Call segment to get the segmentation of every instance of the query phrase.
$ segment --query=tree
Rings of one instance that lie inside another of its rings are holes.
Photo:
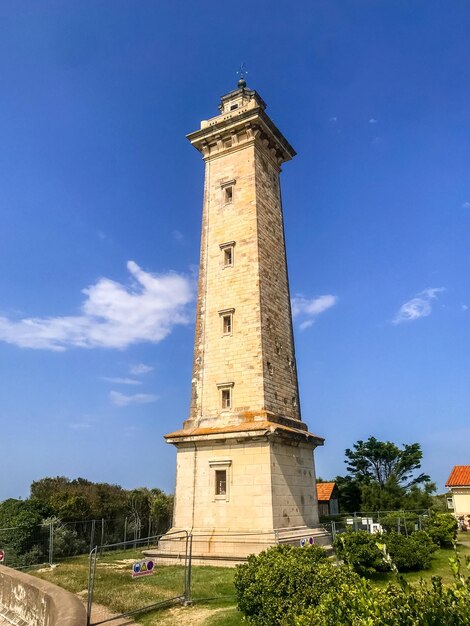
[[[429,481],[430,477],[424,473],[414,476],[414,472],[421,467],[422,453],[421,447],[419,443],[405,444],[401,450],[395,443],[378,441],[375,437],[370,437],[366,442],[360,440],[345,452],[348,471],[358,480],[363,483],[376,482],[382,489],[393,484],[406,490],[415,485],[421,484]]]
[[[0,503],[0,534],[1,548],[5,551],[7,563],[13,566],[24,566],[41,561],[45,556],[45,551],[49,530],[43,527],[43,519],[51,513],[51,509],[46,505],[36,500],[28,500],[8,499]]]
[[[344,477],[339,476],[335,479],[339,490],[339,503],[342,512],[389,510],[404,509],[421,509],[430,508],[432,504],[432,494],[437,490],[427,474],[417,472],[421,466],[422,451],[419,443],[404,444],[402,448],[391,442],[378,441],[374,436],[365,441],[360,440],[345,451],[348,475]]]
[[[357,480],[350,476],[343,477],[341,476],[336,476],[335,481],[338,491],[338,500],[341,513],[359,511],[361,510],[361,488]]]

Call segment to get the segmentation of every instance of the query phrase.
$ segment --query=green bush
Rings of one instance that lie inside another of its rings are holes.
[[[437,546],[444,547],[451,547],[456,539],[457,535],[458,525],[457,521],[453,515],[449,513],[432,513],[430,517],[425,518],[423,526],[426,531]]]
[[[429,568],[431,564],[432,554],[436,551],[437,547],[425,531],[417,531],[407,537],[404,535],[394,532],[388,533],[382,536],[383,541],[392,560],[399,572],[410,571],[417,571]]]
[[[470,579],[460,575],[460,561],[454,557],[452,564],[454,572],[454,584],[444,587],[439,577],[434,577],[429,584],[422,580],[416,585],[409,585],[402,581],[398,584],[390,583],[384,588],[373,587],[366,579],[357,579],[330,589],[321,599],[318,605],[309,607],[293,619],[296,626],[470,626]]]
[[[383,529],[388,532],[394,531],[399,532],[411,533],[415,530],[415,526],[419,520],[419,516],[417,513],[410,511],[393,511],[383,515],[381,513],[380,519],[380,523]]]
[[[333,545],[338,557],[353,568],[356,572],[363,575],[372,573],[389,571],[389,566],[384,560],[382,553],[378,548],[377,543],[385,543],[385,535],[379,535],[371,534],[366,531],[361,530],[359,531],[350,531],[338,535]]]
[[[250,556],[247,563],[238,566],[235,575],[235,584],[238,607],[244,614],[249,623],[258,626],[273,626],[291,624],[294,616],[319,603],[321,597],[333,587],[348,584],[358,576],[347,567],[335,567],[328,561],[326,553],[322,548],[315,546],[300,548],[288,546],[275,546],[257,555]]]
[[[429,568],[431,564],[432,554],[437,548],[427,533],[423,531],[417,531],[407,537],[396,532],[385,533],[378,535],[368,533],[364,531],[350,532],[339,534],[334,544],[337,556],[353,567],[356,572],[363,575],[372,573],[389,571],[390,568],[377,544],[385,544],[392,561],[400,572],[405,571],[417,571]]]

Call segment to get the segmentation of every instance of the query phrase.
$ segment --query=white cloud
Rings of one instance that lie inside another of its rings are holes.
[[[141,363],[130,367],[129,371],[131,375],[132,375],[136,376],[145,374],[150,372],[154,370],[154,367],[146,365],[142,363]]]
[[[184,239],[184,234],[180,231],[176,229],[172,231],[172,235],[175,241],[176,241],[179,243],[183,243],[185,238]]]
[[[467,311],[468,309],[468,305],[463,304],[462,303],[461,308],[463,311]]]
[[[416,320],[430,315],[432,311],[431,302],[433,299],[437,298],[438,294],[446,290],[444,288],[428,288],[418,294],[413,298],[402,305],[398,311],[392,323],[396,325],[404,322]]]
[[[470,209],[470,202],[467,201],[462,204],[462,208],[466,209]]]
[[[337,296],[331,295],[322,295],[316,298],[306,298],[300,295],[298,295],[292,298],[292,311],[293,317],[298,317],[303,318],[300,323],[300,329],[303,330],[315,323],[316,317],[336,304],[338,300]]]
[[[29,318],[13,321],[5,317],[0,317],[0,340],[20,347],[61,351],[71,347],[93,348],[97,347],[112,348],[125,348],[135,343],[146,342],[156,343],[164,339],[172,330],[175,325],[186,324],[190,321],[185,307],[193,298],[193,283],[186,277],[173,272],[159,275],[143,271],[134,261],[128,261],[127,267],[133,278],[132,284],[127,286],[106,278],[101,278],[94,284],[82,290],[86,297],[81,307],[81,315],[43,318]]]
[[[134,385],[141,385],[142,381],[129,378],[109,377],[102,377],[102,380],[115,384]]]
[[[374,118],[370,118],[368,122],[370,123],[368,124],[377,124],[378,122],[378,120]]]
[[[329,121],[333,123],[337,122],[337,119],[339,119],[335,116],[332,117],[331,118],[330,116]]]
[[[152,403],[159,399],[157,395],[151,394],[137,393],[139,394],[126,395],[122,393],[115,391],[111,391],[109,395],[109,399],[115,406],[122,407],[127,406],[131,404],[147,404]]]

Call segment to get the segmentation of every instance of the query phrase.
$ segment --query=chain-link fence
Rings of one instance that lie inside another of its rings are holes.
[[[82,520],[63,522],[56,518],[52,518],[41,524],[25,524],[14,527],[0,529],[0,550],[4,555],[3,564],[17,569],[21,569],[46,564],[51,565],[69,557],[88,554],[94,546],[124,542],[128,542],[124,549],[131,547],[134,543],[142,546],[142,538],[149,538],[157,532],[162,532],[155,521],[151,518],[144,520],[130,516],[124,518],[110,519]]]
[[[431,518],[431,513],[429,509],[419,509],[415,510],[401,510],[347,513],[335,516],[327,517],[322,518],[325,524],[331,524],[331,533],[334,540],[337,534],[349,530],[363,530],[373,533],[396,531],[401,534],[408,535],[415,531],[425,529]]]
[[[176,604],[189,603],[191,578],[191,537],[187,531],[174,531],[163,536],[153,536],[121,542],[96,546],[90,551],[89,562],[87,604],[87,626],[112,622],[117,619],[155,610]],[[154,557],[144,557],[142,551],[147,547],[160,548],[165,541],[178,542],[182,550],[182,558],[175,563],[164,567],[157,566]]]

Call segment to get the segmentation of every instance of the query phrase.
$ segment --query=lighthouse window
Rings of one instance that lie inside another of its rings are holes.
[[[225,187],[224,191],[225,201],[226,204],[231,203],[233,200],[233,187],[229,186],[230,187]]]
[[[232,266],[233,264],[233,247],[229,247],[224,250],[224,267]]]
[[[227,314],[222,316],[223,334],[226,335],[230,335],[232,332],[232,316],[231,314]]]
[[[231,307],[230,309],[226,309],[219,311],[219,314],[221,322],[221,331],[222,335],[231,335],[233,330],[233,316],[235,309]],[[228,387],[230,385],[220,385],[220,388],[224,387]]]
[[[231,390],[230,388],[226,388],[221,390],[221,399],[222,409],[226,410],[231,408]]]
[[[222,200],[224,204],[229,204],[233,202],[234,188],[235,182],[236,184],[236,179],[230,179],[232,180],[227,180],[220,183],[222,190]],[[231,139],[230,144],[231,146]]]
[[[215,496],[225,496],[227,493],[227,470],[215,470]]]
[[[223,268],[232,267],[234,263],[234,251],[235,241],[230,241],[232,242],[228,242],[220,244],[220,248],[222,252],[222,264]]]
[[[210,473],[210,491],[213,501],[229,501],[231,478],[231,469],[232,461],[229,459],[221,459],[220,458],[209,461]]]

